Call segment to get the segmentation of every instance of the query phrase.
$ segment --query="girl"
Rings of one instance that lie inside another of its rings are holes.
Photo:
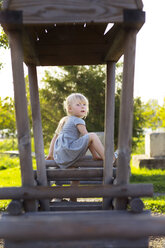
[[[54,136],[51,142],[49,152],[47,159],[48,160],[54,159],[60,168],[66,168],[73,165],[78,159],[85,155],[88,148],[89,148],[91,152],[94,160],[99,159],[104,160],[104,148],[98,136],[94,133],[88,133],[85,123],[83,119],[87,116],[89,108],[87,98],[83,95],[79,93],[74,93],[69,95],[64,102],[64,108],[68,116],[63,117],[59,123]]]

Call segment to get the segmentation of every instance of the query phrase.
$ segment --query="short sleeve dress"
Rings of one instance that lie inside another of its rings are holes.
[[[78,123],[79,124],[85,125],[85,121],[83,119],[73,116],[69,116],[68,119],[64,125],[55,142],[54,147],[54,159],[60,168],[66,168],[72,165],[80,158],[85,155],[86,152],[88,148],[89,138],[89,134],[86,134],[80,137],[80,133],[77,127]]]

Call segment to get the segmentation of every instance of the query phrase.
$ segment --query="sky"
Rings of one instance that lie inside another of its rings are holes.
[[[137,36],[136,51],[135,73],[134,96],[137,97],[137,96],[141,97],[142,101],[146,102],[150,99],[157,99],[161,106],[165,97],[165,81],[164,77],[165,65],[165,31],[164,27],[165,19],[165,0],[143,0],[144,8],[143,10],[146,12],[146,21]],[[12,75],[10,55],[10,50],[0,49],[0,61],[4,63],[4,68],[0,70],[0,97],[4,98],[7,96],[13,97],[13,92]],[[38,68],[39,75],[42,75],[41,68],[42,67]],[[27,69],[25,66],[25,77],[27,74]],[[39,80],[42,78],[39,76]]]

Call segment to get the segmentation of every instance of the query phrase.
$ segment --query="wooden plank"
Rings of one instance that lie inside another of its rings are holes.
[[[81,181],[80,179],[79,184],[80,185],[89,185],[87,186],[92,185],[102,185],[102,179],[101,181],[99,177],[97,180],[97,177],[94,181],[94,179],[90,180],[86,180],[85,182],[85,180]],[[71,183],[71,181],[79,181],[73,178],[70,178],[73,180],[63,180],[49,181],[53,184],[50,185],[55,184],[58,186],[67,185],[69,186]]]
[[[77,202],[67,201],[64,201],[60,202],[56,202],[50,203],[50,210],[53,211],[77,211],[80,210],[78,211],[86,210],[84,211],[91,210],[89,211],[94,210],[101,210],[102,208],[102,202]]]
[[[39,184],[40,185],[47,186],[47,178],[45,166],[45,162],[44,147],[42,130],[41,117],[40,106],[39,99],[38,84],[37,77],[36,66],[32,65],[28,65],[28,71],[30,90],[30,95],[32,114],[33,131],[35,146],[35,151],[37,167],[37,180]],[[40,202],[42,210],[48,210],[49,208],[49,202],[45,200]]]
[[[137,7],[136,1],[127,0],[123,1],[117,0],[116,1],[108,0],[97,1],[97,0],[92,1],[86,0],[83,1],[79,0],[68,1],[68,0],[59,1],[47,0],[48,1],[41,0],[36,1],[30,0],[26,1],[18,0],[14,0],[9,4],[9,9],[14,10],[22,10],[24,13],[23,23],[28,24],[34,24],[49,23],[47,24],[56,23],[86,23],[95,22],[99,23],[104,22],[104,23],[115,22],[122,22],[122,11],[124,8],[131,9],[136,9]]]
[[[125,41],[126,37],[126,33],[127,33],[125,29],[124,29],[122,25],[115,24],[113,27],[105,36],[107,36],[107,40],[109,45],[107,49],[106,50],[105,54],[104,61],[118,61],[122,55],[124,50],[123,49],[124,46],[123,45]]]
[[[86,56],[89,53],[95,53],[102,54],[102,52],[104,52],[106,47],[104,43],[100,44],[94,44],[96,43],[90,44],[79,44],[75,43],[77,44],[72,44],[58,45],[54,44],[52,45],[46,44],[48,45],[41,45],[37,46],[37,53],[41,56],[59,56],[59,51],[61,55],[61,56],[65,56],[64,55],[67,51],[67,56],[72,54],[77,54],[77,53],[81,54],[85,53]],[[45,48],[45,47],[47,47],[46,51]],[[69,52],[68,50],[69,48]]]
[[[117,175],[116,179],[118,184],[125,184],[129,182],[130,166],[130,154],[131,150],[132,132],[133,110],[133,100],[134,78],[135,55],[136,41],[136,35],[137,31],[135,30],[129,30],[127,33],[127,39],[125,44],[124,59],[123,77],[122,90],[120,107],[119,130],[118,146],[119,152],[118,162],[117,169]],[[122,209],[126,207],[126,200],[122,200],[120,199],[116,201],[116,208],[118,209]]]
[[[103,178],[103,168],[84,168],[80,169],[80,168],[78,169],[47,169],[46,171],[48,180],[50,181],[57,180],[67,180],[71,178],[74,179],[82,180],[83,177],[83,180],[91,179],[95,180],[97,179],[102,180]],[[113,177],[116,177],[116,168],[113,168]],[[34,171],[35,175],[35,179],[36,177],[36,171]]]
[[[37,46],[49,44],[50,46],[53,45],[70,45],[75,44],[73,45],[80,44],[100,44],[104,43],[105,40],[104,33],[107,25],[103,23],[104,24],[87,24],[84,28],[83,24],[70,25],[72,24],[64,25],[43,25],[26,27],[28,31],[29,35],[33,35],[36,34],[39,39],[37,42]]]
[[[9,34],[9,41],[11,50],[12,68],[13,75],[14,93],[15,105],[16,113],[16,117],[18,136],[19,151],[20,157],[21,172],[22,182],[23,186],[33,186],[34,184],[34,179],[32,166],[31,149],[29,126],[27,110],[27,105],[25,87],[24,75],[23,66],[23,53],[21,39],[21,32],[17,31],[10,31]],[[34,211],[35,209],[35,203],[34,201],[30,201],[26,203],[25,204],[25,209],[28,211]]]
[[[103,167],[103,161],[101,160],[94,160],[93,161],[92,156],[85,156],[84,158],[79,160],[74,164],[74,168],[81,167],[93,167],[91,168],[98,167]],[[52,167],[59,168],[55,161],[53,160],[46,160],[45,163],[46,163],[46,167]]]
[[[83,248],[131,248],[148,248],[148,238],[142,238],[138,239],[132,239],[134,240],[126,239],[109,239],[93,240],[83,241],[85,240],[77,241],[30,241],[17,241],[19,242],[13,241],[5,241],[5,248],[37,248],[35,247],[44,248],[78,248],[76,247]]]
[[[133,197],[152,196],[153,194],[153,185],[151,184],[129,184],[125,185],[109,185],[87,186],[82,186],[78,187],[74,186],[64,187],[57,186],[59,187],[48,187],[44,186],[26,187],[6,187],[0,188],[0,199],[40,199],[63,198],[70,198],[75,197],[79,198],[88,197]]]
[[[104,64],[105,62],[103,57],[99,53],[93,54],[86,54],[86,56],[82,53],[78,53],[72,56],[67,56],[67,53],[65,57],[66,58],[62,57],[59,53],[59,55],[55,57],[56,56],[39,56],[40,66],[56,66],[73,65],[91,65]]]
[[[117,216],[109,211],[104,212],[104,215],[101,214],[102,211],[97,211],[97,214],[94,216],[86,212],[81,214],[79,211],[77,215],[70,213],[66,214],[62,216],[61,215],[53,216],[41,216],[37,217],[33,216],[5,217],[0,220],[0,237],[5,239],[16,240],[26,240],[30,241],[35,240],[58,240],[56,241],[65,240],[90,240],[95,239],[97,240],[105,238],[106,239],[111,238],[120,239],[118,238],[125,239],[123,238],[133,239],[142,238],[152,236],[161,236],[165,235],[165,217],[158,217],[139,215],[134,214],[129,216],[124,214],[122,216],[121,214]]]
[[[24,60],[27,66],[28,65],[40,65],[40,63],[38,57],[38,56],[35,45],[35,40],[33,39],[32,38],[34,34],[33,34],[30,36],[26,30],[25,26],[23,29],[23,40],[24,56]]]

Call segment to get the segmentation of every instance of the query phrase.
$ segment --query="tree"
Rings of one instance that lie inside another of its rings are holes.
[[[159,119],[159,120],[161,123],[161,127],[164,128],[165,128],[165,97],[164,100],[163,106],[159,107],[158,112],[157,110],[157,115]]]
[[[65,115],[66,115],[63,109],[63,102],[65,98],[72,92],[79,92],[85,95],[89,99],[90,105],[90,109],[89,114],[86,120],[87,125],[89,131],[103,131],[104,125],[104,98],[105,76],[104,66],[67,66],[63,68],[63,74],[61,77],[57,77],[57,71],[53,76],[48,72],[45,73],[45,79],[44,77],[45,87],[40,90],[41,106],[42,119],[43,127],[43,134],[46,141],[50,140],[50,136],[55,130],[60,119]]]
[[[14,103],[12,98],[6,97],[3,101],[0,97],[0,129],[2,134],[4,129],[5,131],[6,129],[5,134],[6,135],[14,138],[16,135],[16,129],[15,116]]]
[[[145,104],[144,105],[144,111],[143,115],[145,119],[145,128],[149,128],[153,130],[155,130],[160,127],[161,127],[162,123],[162,122],[159,115],[160,111],[160,105],[159,105],[157,100],[153,99],[151,99]]]
[[[42,116],[42,121],[44,141],[46,142],[50,141],[59,121],[65,114],[63,108],[63,101],[70,93],[75,92],[79,92],[85,95],[89,99],[90,107],[89,114],[86,120],[88,131],[104,131],[104,113],[105,85],[106,76],[105,71],[105,66],[66,66],[62,68],[64,72],[59,76],[56,70],[52,76],[50,72],[46,71],[43,81],[45,85],[40,91],[41,110]],[[139,98],[134,100],[134,121],[133,136],[138,137],[143,131],[144,118],[143,115],[143,104]],[[117,78],[116,76],[117,83],[115,99],[115,146],[117,146],[118,128],[119,119],[120,97],[121,90],[122,70],[121,71],[122,64],[118,64],[117,67]],[[133,145],[137,145],[134,142]]]
[[[5,48],[5,49],[9,47],[7,35],[5,33],[2,27],[1,26],[0,24],[0,48]],[[0,0],[0,11],[2,8],[2,4],[3,0]],[[2,64],[0,61],[0,69],[1,69],[3,65]]]

